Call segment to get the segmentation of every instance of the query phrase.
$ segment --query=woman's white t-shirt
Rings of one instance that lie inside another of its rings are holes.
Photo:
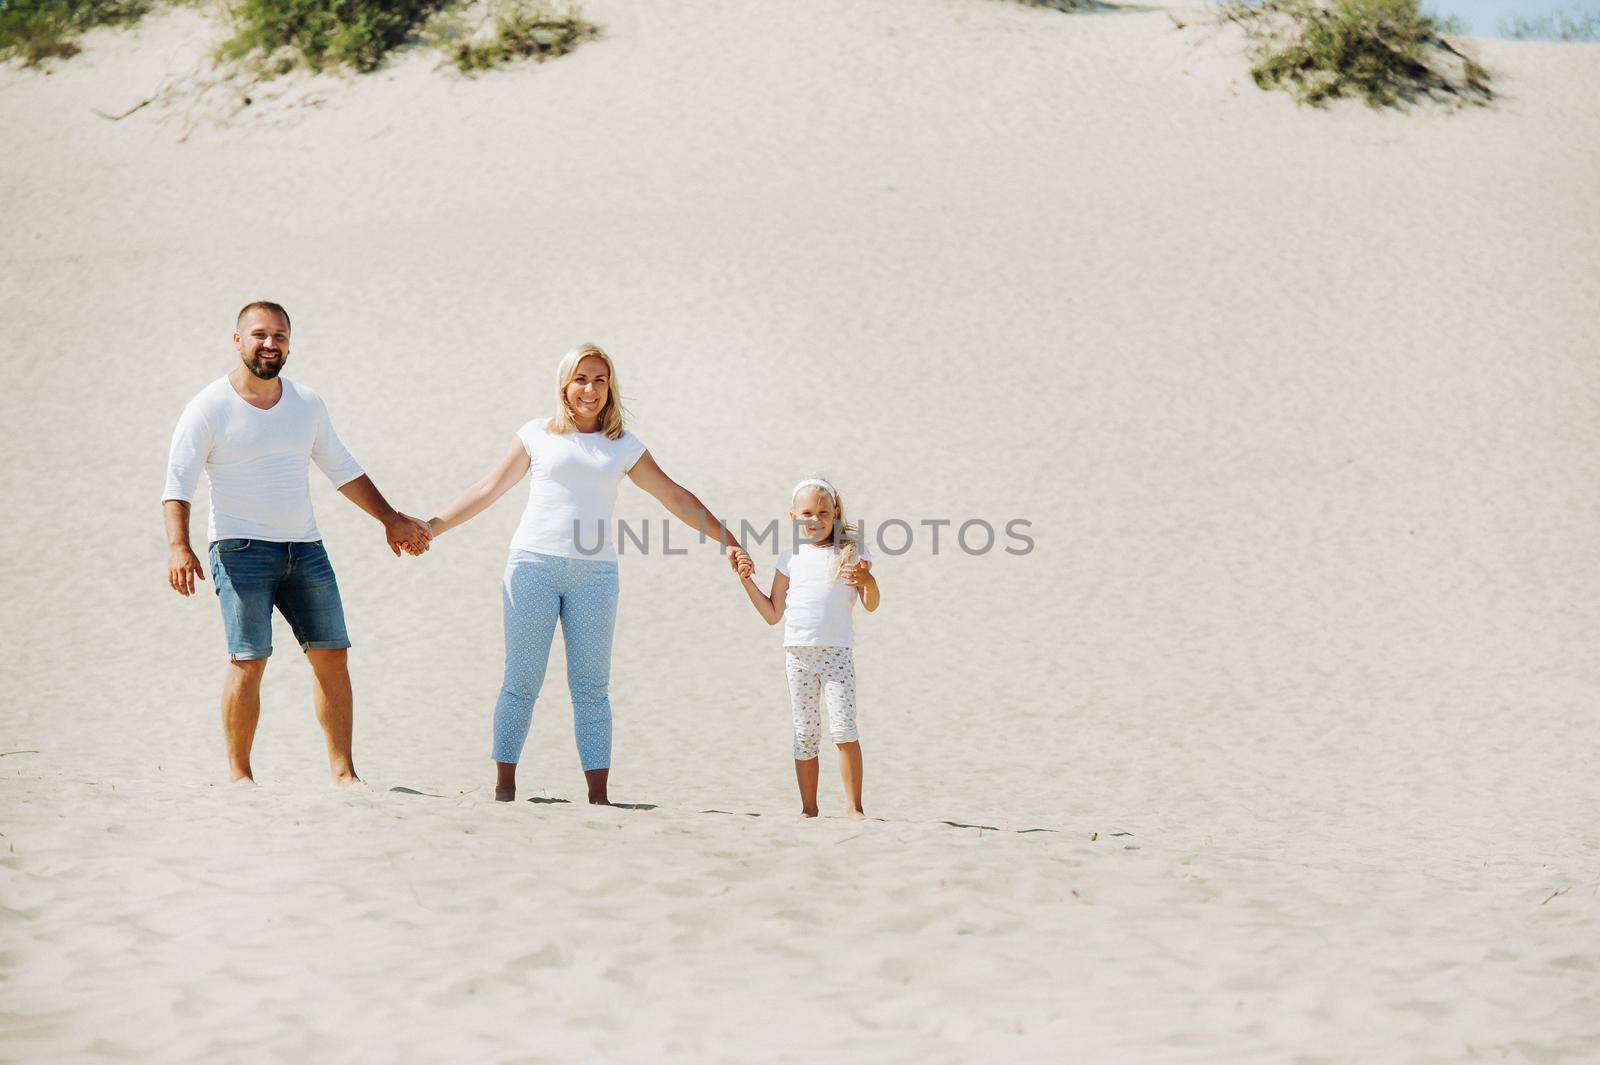
[[[839,555],[835,547],[803,544],[795,551],[782,551],[776,562],[776,570],[788,576],[790,581],[785,604],[785,645],[853,647],[853,609],[858,599],[858,590],[846,584],[843,578],[830,578]],[[857,544],[859,558],[871,560],[864,544]]]
[[[530,456],[530,492],[527,504],[510,546],[513,561],[522,553],[616,561],[616,555],[610,527],[619,482],[646,451],[645,445],[630,431],[613,441],[600,432],[554,434],[547,431],[548,418],[537,418],[523,425],[516,433]]]

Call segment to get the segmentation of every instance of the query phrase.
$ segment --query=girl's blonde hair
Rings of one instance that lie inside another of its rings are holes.
[[[557,414],[550,419],[546,430],[554,435],[579,432],[574,414],[566,400],[566,389],[576,375],[578,367],[586,357],[595,356],[604,361],[608,378],[608,399],[600,414],[600,430],[608,439],[617,440],[624,434],[624,411],[621,392],[614,363],[604,350],[592,343],[583,343],[569,351],[562,359],[557,368]]]
[[[846,520],[841,492],[827,478],[817,475],[800,482],[792,495],[791,506],[801,490],[814,488],[824,493],[837,511],[831,537],[838,548],[838,555],[834,563],[830,579],[838,580],[844,569],[855,564],[858,559],[859,528],[857,524]]]

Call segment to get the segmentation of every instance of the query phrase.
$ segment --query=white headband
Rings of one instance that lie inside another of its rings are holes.
[[[802,490],[808,487],[817,487],[826,491],[831,499],[837,502],[838,494],[832,485],[824,480],[812,478],[800,481],[794,488],[791,494],[791,502],[795,499]]]

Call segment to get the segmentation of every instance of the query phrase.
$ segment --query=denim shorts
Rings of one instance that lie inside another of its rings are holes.
[[[243,539],[223,539],[210,543],[209,558],[215,591],[220,600],[230,657],[235,661],[265,659],[272,654],[272,611],[275,606],[289,622],[302,649],[347,649],[350,645],[334,573],[322,542],[277,542]]]

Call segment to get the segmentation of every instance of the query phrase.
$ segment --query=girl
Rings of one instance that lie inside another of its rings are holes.
[[[735,561],[743,586],[753,606],[770,625],[785,619],[785,657],[795,733],[793,753],[804,818],[816,817],[819,769],[820,701],[826,699],[831,737],[837,746],[850,819],[863,820],[862,798],[863,764],[856,721],[852,610],[858,598],[868,612],[878,609],[880,593],[866,549],[858,543],[859,529],[845,522],[840,493],[824,478],[802,480],[792,492],[789,516],[797,531],[797,549],[779,554],[770,596],[762,593],[752,579],[753,567],[747,557]]]
[[[641,441],[625,428],[622,398],[613,361],[600,348],[586,343],[568,353],[558,365],[554,417],[533,419],[520,428],[497,465],[428,523],[435,538],[484,511],[526,475],[532,480],[528,503],[512,542],[502,587],[506,655],[503,684],[494,711],[493,758],[497,767],[496,800],[509,802],[515,798],[515,773],[544,675],[558,618],[563,632],[577,743],[591,804],[609,805],[607,786],[611,759],[612,719],[608,688],[618,589],[616,553],[608,532],[619,481],[626,475],[687,525],[710,535],[731,549],[730,566],[749,563],[738,542],[692,493],[666,476]]]

